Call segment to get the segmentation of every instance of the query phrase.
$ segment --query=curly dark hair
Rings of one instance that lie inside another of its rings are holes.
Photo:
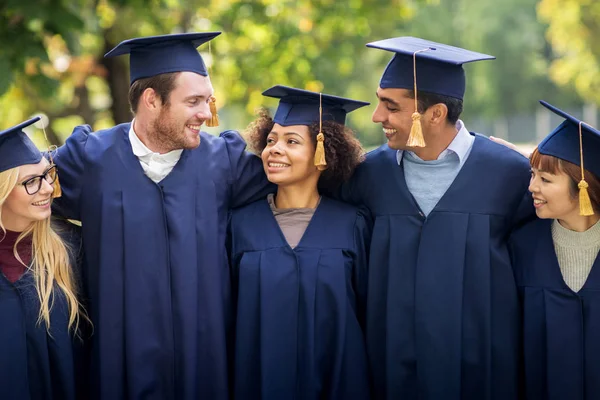
[[[327,165],[327,169],[322,172],[317,187],[326,194],[332,194],[340,185],[351,177],[355,169],[364,159],[364,150],[351,129],[334,121],[323,121],[322,130],[325,137],[324,143]],[[249,147],[254,153],[260,155],[267,145],[267,137],[275,124],[267,109],[259,109],[257,118],[243,132]],[[319,122],[308,125],[312,143],[316,145],[316,138],[319,132]]]

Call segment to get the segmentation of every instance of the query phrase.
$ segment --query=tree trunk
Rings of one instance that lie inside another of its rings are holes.
[[[115,124],[131,121],[132,117],[128,100],[129,86],[129,72],[127,63],[123,62],[126,56],[118,56],[120,57],[102,58],[99,63],[103,65],[107,71],[107,81],[111,95],[112,101],[111,110],[113,118]],[[104,38],[104,49],[103,54],[111,50],[115,45],[109,38],[109,32],[105,31],[103,36]]]

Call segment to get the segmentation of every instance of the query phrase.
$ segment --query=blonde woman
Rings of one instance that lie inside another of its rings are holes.
[[[77,343],[76,334],[82,313],[77,299],[69,247],[54,229],[50,221],[52,201],[57,174],[56,167],[46,160],[22,130],[37,121],[39,116],[0,133],[0,399],[55,399],[68,400],[76,398],[76,384],[81,385],[75,378],[76,362],[74,347]]]

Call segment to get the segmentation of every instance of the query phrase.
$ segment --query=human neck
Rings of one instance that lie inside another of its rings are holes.
[[[294,185],[290,186],[279,186],[277,192],[275,200],[275,206],[280,209],[295,208],[316,208],[319,202],[320,196],[316,187],[307,190],[307,188],[300,185]]]
[[[600,218],[599,214],[595,214],[590,216],[583,216],[577,215],[569,218],[557,219],[561,226],[572,231],[580,232],[584,232],[596,224]]]
[[[458,131],[455,126],[450,125],[446,125],[442,130],[426,136],[426,147],[417,147],[408,149],[416,154],[421,159],[425,161],[437,160],[439,156],[452,142],[458,133]]]
[[[1,219],[2,221],[2,225],[6,230],[14,232],[22,232],[26,230],[32,223],[32,221],[15,218],[16,219],[8,218],[3,214]]]

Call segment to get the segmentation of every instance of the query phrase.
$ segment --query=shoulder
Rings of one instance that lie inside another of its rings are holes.
[[[365,159],[357,167],[354,172],[352,179],[353,181],[360,180],[366,183],[376,178],[382,169],[387,169],[396,165],[397,167],[397,150],[392,149],[386,144],[384,144],[379,147],[367,153]]]
[[[473,149],[477,148],[481,152],[485,153],[489,160],[501,166],[510,168],[511,167],[519,169],[525,169],[529,170],[530,168],[529,160],[521,154],[503,145],[492,141],[486,136],[476,133],[472,133],[475,137],[475,143],[478,146],[473,148]]]
[[[383,144],[377,148],[368,152],[365,158],[365,160],[362,164],[367,165],[365,166],[375,165],[382,162],[387,162],[396,160],[397,150],[391,149],[387,144]]]
[[[327,219],[334,221],[335,226],[345,226],[346,228],[363,227],[368,226],[370,219],[370,215],[366,207],[358,207],[328,197],[322,196],[321,205],[323,207],[323,211],[327,214]]]
[[[236,223],[246,220],[251,217],[255,217],[259,218],[259,212],[266,209],[269,209],[268,203],[266,197],[238,208],[231,210],[231,218],[232,222]]]
[[[517,229],[512,233],[509,242],[514,250],[521,251],[530,248],[532,243],[541,238],[545,237],[551,230],[553,219],[540,219],[538,218]]]
[[[91,140],[108,140],[118,136],[119,137],[124,133],[128,133],[130,128],[130,123],[123,123],[110,128],[105,129],[94,132],[89,125],[84,125],[76,126],[73,131],[70,137],[76,138],[80,140],[82,139]]]
[[[202,157],[214,158],[217,160],[223,160],[228,162],[220,163],[224,166],[229,166],[231,161],[239,158],[244,152],[246,148],[246,143],[239,133],[239,132],[232,130],[221,132],[218,136],[210,134],[206,132],[201,132],[201,142],[199,147],[193,151],[198,154],[202,154]]]
[[[332,198],[327,196],[322,196],[321,203],[327,212],[337,215],[335,216],[350,218],[352,219],[355,218],[362,213],[362,208],[358,207],[352,205]]]
[[[246,143],[238,131],[232,130],[229,130],[222,132],[218,135],[213,135],[203,131],[200,133],[201,137],[201,147],[202,144],[216,148],[223,148],[224,150],[228,147],[238,145],[244,148],[246,147]]]
[[[67,139],[65,143],[68,146],[74,146],[82,147],[87,151],[91,149],[104,148],[112,146],[117,139],[121,139],[129,131],[130,123],[124,123],[114,127],[94,132],[89,125],[84,125],[76,126],[71,134]]]

